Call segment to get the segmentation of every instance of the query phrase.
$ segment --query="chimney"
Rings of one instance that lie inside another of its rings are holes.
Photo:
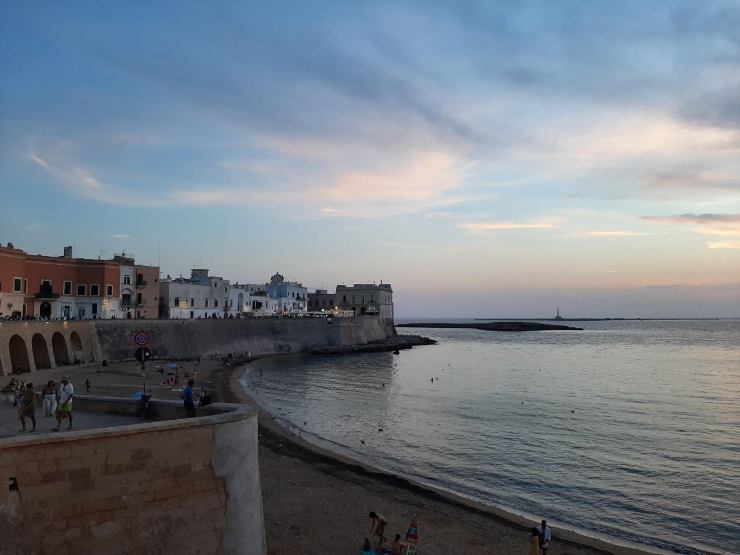
[[[72,254],[73,250],[72,251],[72,246],[65,246],[64,249],[64,258],[72,258]]]

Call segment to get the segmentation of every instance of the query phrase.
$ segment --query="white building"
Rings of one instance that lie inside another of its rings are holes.
[[[221,277],[209,276],[209,269],[192,269],[190,279],[181,277],[173,279],[169,276],[160,282],[160,317],[175,319],[221,318],[228,314],[229,309],[226,302],[229,297],[229,282]]]
[[[269,298],[277,302],[277,312],[283,314],[306,313],[308,304],[308,289],[298,282],[290,281],[286,281],[281,274],[277,273],[271,277],[270,282],[265,285],[267,294]]]

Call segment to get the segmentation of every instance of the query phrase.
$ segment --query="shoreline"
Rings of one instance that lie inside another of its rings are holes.
[[[536,522],[526,515],[513,510],[482,503],[437,487],[426,484],[365,463],[315,444],[295,435],[281,424],[251,396],[241,386],[240,379],[248,369],[248,365],[266,357],[262,356],[244,360],[234,361],[230,366],[212,374],[213,385],[221,399],[230,402],[246,403],[256,407],[259,414],[259,437],[260,447],[283,459],[288,458],[310,465],[319,465],[333,470],[323,471],[331,476],[335,471],[353,474],[359,478],[376,482],[383,486],[446,505],[453,509],[482,517],[507,528],[509,532],[524,541],[528,538],[528,532]],[[676,552],[607,536],[554,521],[550,523],[554,530],[553,554],[579,552],[598,553],[611,553],[615,555],[665,555]],[[721,552],[703,551],[708,555],[725,555]],[[291,356],[287,355],[266,355],[271,356]],[[430,550],[425,545],[425,553]]]

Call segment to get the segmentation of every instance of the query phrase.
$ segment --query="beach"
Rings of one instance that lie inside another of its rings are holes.
[[[479,555],[527,553],[531,523],[518,517],[456,496],[417,485],[388,473],[381,472],[315,446],[286,431],[265,412],[260,410],[259,458],[268,553],[278,555],[313,553],[350,554],[359,553],[365,537],[370,537],[369,511],[375,511],[385,516],[389,523],[385,534],[390,540],[397,533],[404,537],[414,514],[418,518],[420,552],[426,554],[462,554]],[[135,362],[118,362],[97,371],[97,366],[81,366],[22,375],[24,379],[33,379],[38,388],[49,379],[57,379],[64,373],[70,374],[78,394],[84,393],[84,380],[90,378],[92,395],[127,396],[141,388],[141,372]],[[235,361],[226,367],[218,360],[208,359],[197,365],[192,361],[180,362],[184,370],[197,373],[198,383],[207,382],[217,401],[255,404],[238,383],[249,361]],[[661,552],[613,545],[554,527],[550,555],[630,554]],[[159,385],[160,376],[154,369],[156,363],[149,363],[147,373],[154,399],[178,399],[179,393]]]

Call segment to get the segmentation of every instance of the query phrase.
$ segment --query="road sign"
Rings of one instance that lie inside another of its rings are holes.
[[[135,350],[135,357],[138,362],[144,362],[150,359],[152,355],[151,351],[145,347],[141,347]]]
[[[139,331],[134,334],[133,340],[135,344],[139,346],[145,346],[149,344],[151,338],[149,332],[145,331]]]

